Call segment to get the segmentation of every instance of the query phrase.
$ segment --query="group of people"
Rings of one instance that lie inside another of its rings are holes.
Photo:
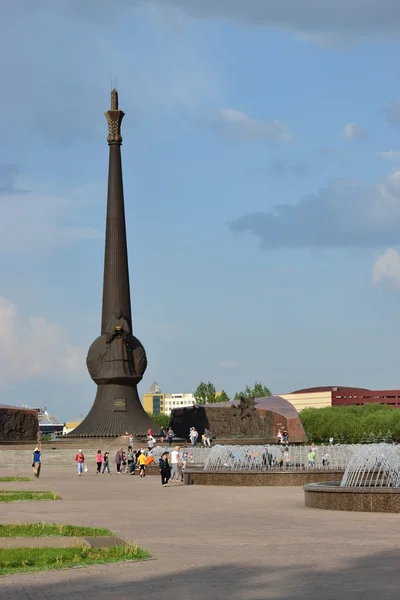
[[[130,475],[134,475],[136,466],[139,466],[139,475],[144,478],[146,474],[146,467],[154,463],[154,459],[150,452],[147,452],[142,446],[138,451],[134,451],[132,446],[128,446],[127,453],[121,448],[117,450],[114,461],[117,474],[121,474],[126,473]],[[96,475],[105,474],[111,475],[110,464],[110,454],[107,450],[104,454],[98,449],[96,457]],[[87,472],[88,468],[85,463],[85,457],[81,449],[75,456],[75,461],[77,466],[78,476],[81,476],[83,472]]]
[[[186,469],[188,456],[187,452],[180,453],[179,445],[170,453],[167,451],[163,452],[159,461],[159,471],[161,475],[161,483],[163,487],[167,487],[169,485],[169,481],[183,481],[184,477],[184,473]]]
[[[282,430],[281,428],[278,429],[277,438],[277,443],[279,444],[283,444],[281,443],[287,444],[289,439],[289,435],[286,429]]]

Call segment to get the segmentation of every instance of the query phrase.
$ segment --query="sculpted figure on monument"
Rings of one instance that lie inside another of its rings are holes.
[[[134,374],[134,369],[132,353],[129,345],[130,331],[129,324],[123,316],[121,310],[117,308],[114,312],[114,317],[107,326],[106,333],[106,345],[107,343],[105,362],[110,363],[109,367],[115,377],[121,377]]]

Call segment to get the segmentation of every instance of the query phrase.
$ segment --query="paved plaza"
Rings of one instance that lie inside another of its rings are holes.
[[[150,476],[143,480],[136,476],[96,476],[93,471],[78,479],[74,468],[51,469],[44,466],[41,478],[37,481],[1,484],[1,488],[54,490],[62,496],[62,501],[25,502],[2,505],[2,522],[41,521],[108,527],[119,536],[134,541],[151,552],[154,559],[146,562],[103,565],[53,572],[17,575],[0,578],[0,600],[54,599],[109,600],[119,599],[178,600],[254,600],[263,599],[300,600],[312,598],[324,600],[353,600],[398,599],[400,595],[400,566],[399,515],[331,512],[305,508],[302,488],[236,488],[172,485],[168,488],[162,488],[158,477]],[[21,470],[1,469],[0,475],[30,474],[30,469]]]

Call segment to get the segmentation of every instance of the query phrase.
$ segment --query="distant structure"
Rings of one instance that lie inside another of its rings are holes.
[[[155,380],[149,390],[149,392],[143,395],[143,405],[146,412],[157,414],[165,414],[169,416],[172,410],[176,408],[190,407],[196,405],[196,400],[193,393],[182,393],[166,394],[162,392],[158,383]]]
[[[365,388],[361,388],[338,386],[321,386],[319,387],[307,388],[295,391],[289,394],[281,394],[281,396],[287,400],[299,411],[305,408],[322,408],[330,406],[343,406],[373,404],[382,404],[400,408],[400,390],[370,390]]]
[[[87,366],[90,375],[98,387],[94,404],[85,419],[68,435],[72,437],[113,437],[130,433],[140,436],[145,435],[149,429],[155,427],[141,405],[136,386],[141,380],[147,366],[147,360],[144,348],[137,338],[132,335],[132,323],[124,201],[121,156],[121,123],[125,113],[119,109],[117,92],[114,88],[111,93],[111,108],[105,114],[108,124],[109,165],[103,293],[101,334],[90,347],[87,358]]]

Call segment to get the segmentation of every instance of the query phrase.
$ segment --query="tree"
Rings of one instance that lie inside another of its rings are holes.
[[[147,413],[150,418],[153,422],[154,423],[160,427],[167,428],[168,428],[170,420],[170,418],[168,415],[161,413]]]
[[[214,403],[216,400],[216,390],[214,385],[210,382],[206,383],[201,381],[194,393],[194,396],[198,405],[203,405],[209,403]]]
[[[259,382],[256,382],[253,387],[247,386],[246,387],[244,392],[236,393],[235,399],[240,399],[241,397],[246,398],[260,398],[272,395],[270,390],[265,386]]]
[[[225,391],[223,389],[219,395],[215,397],[215,402],[228,402],[231,400]]]

